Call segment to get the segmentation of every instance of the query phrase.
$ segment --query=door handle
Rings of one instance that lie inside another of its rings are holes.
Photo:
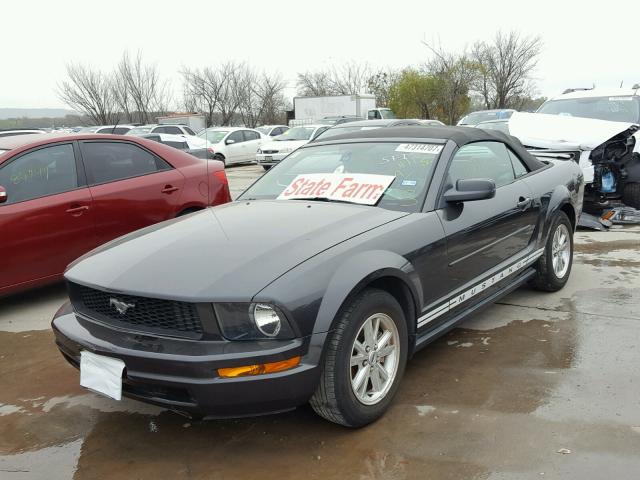
[[[180,187],[175,187],[171,185],[165,185],[165,186],[161,191],[161,192],[166,194],[170,194],[180,189],[178,188]]]
[[[78,216],[82,214],[85,211],[89,210],[89,206],[85,206],[75,205],[77,206],[72,206],[66,210],[66,213],[70,213],[74,216]]]
[[[523,210],[527,209],[530,205],[532,201],[532,199],[528,197],[527,198],[523,197],[520,197],[518,202],[516,207],[522,210]]]

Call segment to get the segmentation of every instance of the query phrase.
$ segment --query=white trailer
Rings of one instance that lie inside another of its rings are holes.
[[[197,133],[205,128],[206,126],[205,116],[201,114],[174,114],[166,116],[157,117],[158,124],[173,125],[184,125],[188,126]]]
[[[340,116],[357,116],[364,119],[383,118],[394,118],[392,112],[388,109],[376,108],[376,101],[374,95],[366,94],[360,94],[356,95],[319,96],[301,97],[294,97],[293,101],[294,105],[295,124],[300,124],[316,122],[321,120],[325,117]]]

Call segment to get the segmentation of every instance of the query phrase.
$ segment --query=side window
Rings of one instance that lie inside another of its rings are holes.
[[[121,142],[82,142],[81,147],[83,160],[87,171],[87,175],[91,184],[100,184],[148,174],[171,168],[167,163],[141,148],[133,144]]]
[[[165,133],[173,134],[177,135],[181,135],[183,134],[182,130],[178,127],[172,126],[167,126],[169,127],[164,127],[165,129]]]
[[[187,134],[195,136],[196,135],[194,131],[189,127],[188,126],[184,126],[183,128],[186,133],[187,131]]]
[[[516,178],[518,178],[529,173],[528,169],[519,157],[512,151],[507,147],[508,154],[511,160],[515,175]]]
[[[328,125],[327,127],[322,127],[317,130],[315,134],[312,138],[313,139],[317,138],[318,136],[324,132],[329,129]]]
[[[162,126],[157,126],[159,127],[155,127],[152,131],[154,133],[169,133],[166,131],[166,127]]]
[[[74,152],[72,144],[65,144],[42,148],[23,155],[0,168],[0,183],[7,191],[7,201],[5,205],[47,196],[72,190],[78,187],[78,182]]]
[[[227,140],[232,140],[236,143],[240,143],[244,141],[243,131],[239,130],[232,133],[228,136]]]
[[[477,178],[486,178],[494,180],[496,187],[503,186],[512,182],[515,178],[511,161],[506,146],[499,142],[479,142],[466,145],[459,149],[452,160],[448,172],[447,181],[452,186],[456,185],[457,180]]]
[[[166,141],[165,144],[174,148],[181,150],[187,150],[188,146],[186,142]]]
[[[259,133],[247,130],[243,130],[245,142],[246,141],[260,140],[260,136]]]

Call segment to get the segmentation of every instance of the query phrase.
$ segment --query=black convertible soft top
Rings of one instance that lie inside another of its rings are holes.
[[[526,163],[530,170],[536,170],[546,165],[528,152],[517,138],[496,130],[486,130],[479,128],[451,126],[438,126],[434,127],[422,126],[401,126],[397,127],[380,128],[364,130],[333,136],[325,142],[321,141],[317,144],[328,143],[340,143],[340,140],[351,139],[399,139],[404,140],[419,139],[424,140],[428,139],[451,140],[459,147],[472,143],[484,141],[497,141],[505,144],[510,148]],[[307,144],[311,146],[315,144]]]

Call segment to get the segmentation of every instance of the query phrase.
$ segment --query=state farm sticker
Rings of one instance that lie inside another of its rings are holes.
[[[290,183],[277,198],[282,200],[291,199],[320,198],[370,205],[375,205],[395,178],[395,176],[370,174],[356,174],[328,173],[326,174],[300,174]]]
[[[419,143],[415,144],[401,144],[394,150],[398,152],[409,153],[417,153],[438,154],[442,151],[443,145],[435,144],[426,144]]]

